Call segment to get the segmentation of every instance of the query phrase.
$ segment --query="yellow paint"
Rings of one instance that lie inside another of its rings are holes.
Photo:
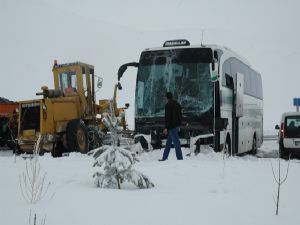
[[[96,118],[96,114],[111,113],[110,108],[110,100],[105,99],[99,101],[99,105],[95,104],[95,93],[93,93],[92,83],[94,67],[88,64],[78,62],[69,64],[54,65],[52,70],[54,82],[54,89],[50,89],[46,86],[42,86],[42,91],[43,99],[20,102],[19,111],[19,117],[18,138],[21,150],[27,151],[31,148],[32,149],[39,133],[45,137],[43,140],[43,149],[50,151],[54,144],[51,140],[61,140],[66,144],[66,135],[65,135],[68,122],[74,119],[82,119],[86,125],[90,125],[99,126],[102,131],[107,131],[107,127],[100,121],[102,120]],[[32,104],[40,104],[40,127],[28,130],[21,130],[22,111],[21,107],[22,103],[28,104],[29,107]],[[115,114],[117,117],[124,113],[125,108],[117,108],[117,86],[115,84],[112,102]],[[119,118],[119,125],[126,129],[126,123],[125,118]]]
[[[66,128],[69,121],[75,119],[81,119],[85,120],[87,124],[92,123],[91,118],[95,118],[95,106],[90,105],[96,100],[92,99],[91,87],[92,74],[89,72],[95,68],[91,65],[78,62],[79,63],[57,65],[53,67],[54,90],[61,91],[61,95],[57,97],[51,97],[38,100],[32,100],[20,103],[32,104],[32,103],[40,102],[40,125],[39,132],[43,135],[52,135],[56,137],[60,137],[60,135],[66,132]],[[70,72],[70,71],[75,72],[77,88],[76,92],[66,93],[60,88],[59,74]],[[19,134],[18,138],[22,150],[22,144],[25,150],[28,149],[28,144],[23,140],[29,140],[36,139],[35,134],[36,130],[25,130],[21,131],[20,122],[23,117],[20,112],[19,120]],[[85,73],[86,90],[84,92],[83,79],[83,70]],[[48,91],[48,88],[43,87],[42,91]],[[49,143],[44,143],[44,145],[49,145]],[[19,110],[21,113],[21,105]],[[24,141],[24,144],[21,142]]]
[[[33,129],[29,130],[24,130],[23,132],[23,136],[28,136],[26,137],[31,136],[35,136],[35,130]]]

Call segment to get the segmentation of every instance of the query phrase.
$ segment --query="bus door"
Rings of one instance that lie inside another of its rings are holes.
[[[244,103],[244,75],[238,72],[237,72],[236,76],[236,80],[235,84],[236,84],[233,90],[233,97],[234,95],[233,101],[232,126],[232,154],[234,155],[238,153],[239,152],[244,152],[246,145],[247,144],[243,142],[243,121],[240,120],[241,116],[242,118],[244,113],[243,107]]]

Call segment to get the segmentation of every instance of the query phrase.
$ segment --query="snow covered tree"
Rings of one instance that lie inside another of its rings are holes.
[[[137,171],[133,168],[134,163],[138,161],[134,153],[120,147],[114,146],[102,146],[95,151],[93,155],[96,161],[95,160],[94,166],[102,167],[102,171],[94,173],[95,183],[97,187],[106,188],[117,188],[121,189],[121,183],[126,182],[124,181],[130,182],[140,188],[151,188],[155,185],[150,181],[148,177],[141,173]]]
[[[102,171],[94,173],[95,183],[97,187],[106,188],[117,188],[121,189],[121,183],[126,182],[124,181],[130,182],[140,188],[149,188],[154,187],[154,184],[150,181],[148,177],[132,168],[133,166],[138,160],[133,152],[117,146],[119,143],[119,139],[117,127],[118,126],[116,118],[113,117],[114,113],[110,115],[106,115],[103,120],[103,121],[109,128],[111,132],[111,140],[112,146],[103,146],[99,148],[94,150],[92,154],[95,159],[94,166],[98,166],[102,168]],[[112,111],[113,113],[113,106]]]

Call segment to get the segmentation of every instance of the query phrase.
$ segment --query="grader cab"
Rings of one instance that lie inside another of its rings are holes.
[[[18,143],[22,152],[32,152],[35,143],[38,137],[42,134],[42,150],[52,152],[53,157],[61,155],[63,151],[77,151],[85,153],[90,149],[101,145],[101,138],[98,131],[99,127],[96,115],[99,106],[95,104],[95,83],[94,66],[79,62],[64,64],[59,64],[55,61],[53,68],[54,85],[54,89],[50,89],[46,86],[42,86],[42,92],[36,94],[42,95],[43,99],[24,101],[20,102],[19,109]]]

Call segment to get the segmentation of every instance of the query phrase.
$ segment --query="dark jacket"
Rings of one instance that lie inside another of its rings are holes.
[[[173,100],[168,100],[167,104],[165,106],[165,125],[168,130],[174,128],[178,127],[181,125],[182,117],[181,106],[177,101]]]

